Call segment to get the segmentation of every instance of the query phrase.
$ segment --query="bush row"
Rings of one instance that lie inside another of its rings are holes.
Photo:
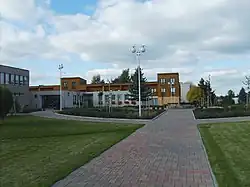
[[[250,116],[250,110],[244,110],[246,109],[238,106],[233,106],[235,107],[223,108],[216,108],[200,109],[196,109],[194,110],[194,114],[197,119],[201,119],[216,118],[220,118],[235,117],[239,117]]]
[[[61,114],[71,115],[80,116],[93,117],[112,118],[118,118],[133,119],[137,119],[139,118],[137,110],[125,109],[124,107],[123,109],[119,108],[112,108],[112,110],[110,113],[106,110],[101,108],[94,108],[86,109],[80,108],[77,108],[73,109],[69,109],[58,112]],[[155,117],[164,111],[165,110],[142,110],[142,115],[141,119],[151,119]]]

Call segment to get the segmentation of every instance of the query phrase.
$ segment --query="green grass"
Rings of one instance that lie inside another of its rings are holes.
[[[250,187],[250,126],[250,122],[239,122],[237,123],[230,123],[208,124],[200,125],[199,128],[208,154],[209,160],[218,183],[220,187]]]
[[[27,116],[17,116],[8,118],[3,125],[0,125],[0,169],[0,186],[7,187],[46,187],[50,186],[54,183],[97,156],[110,147],[129,135],[143,125],[132,125],[105,123],[98,123],[84,122],[61,120],[49,119]]]

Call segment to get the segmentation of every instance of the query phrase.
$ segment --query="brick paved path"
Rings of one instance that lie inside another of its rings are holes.
[[[135,133],[130,136],[87,164],[81,167],[62,180],[56,183],[53,187],[81,187],[85,186],[108,187],[125,186],[132,187],[143,186],[156,187],[160,186],[173,187],[212,187],[213,183],[211,175],[201,143],[196,125],[191,110],[174,110],[169,111],[153,122],[140,129]]]

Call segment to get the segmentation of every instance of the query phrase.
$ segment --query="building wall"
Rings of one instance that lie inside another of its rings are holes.
[[[6,66],[0,65],[0,85],[7,87],[13,94],[18,101],[19,103],[22,107],[29,104],[30,100],[29,85],[29,71],[27,70],[17,68]]]
[[[159,105],[174,104],[179,104],[180,102],[180,91],[179,74],[177,73],[160,73],[157,75],[158,89],[157,88],[158,99]]]
[[[31,91],[31,94],[32,100],[30,104],[33,108],[42,108],[42,97],[45,96],[55,95],[60,96],[60,92],[59,90],[55,90],[53,91]],[[78,105],[78,103],[77,94],[80,92],[72,91],[62,91],[62,97],[63,103],[62,107],[65,108],[70,108],[74,107]],[[74,96],[75,98],[75,105],[74,102]]]
[[[187,94],[191,87],[191,83],[187,83],[189,82],[185,83],[180,83],[181,89],[181,102],[188,103],[187,96]]]

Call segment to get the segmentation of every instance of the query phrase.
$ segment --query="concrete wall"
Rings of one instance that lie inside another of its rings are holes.
[[[29,71],[27,70],[17,68],[6,66],[0,65],[0,85],[7,87],[12,93],[16,95],[15,97],[18,101],[19,103],[22,107],[29,104],[30,102],[29,82]],[[9,82],[6,82],[6,78],[4,78],[4,80],[1,79],[6,76],[5,75],[5,74],[9,74],[14,75],[23,76],[27,77],[27,81],[24,85],[19,83],[17,84],[10,79]],[[5,81],[5,85],[4,83]]]

